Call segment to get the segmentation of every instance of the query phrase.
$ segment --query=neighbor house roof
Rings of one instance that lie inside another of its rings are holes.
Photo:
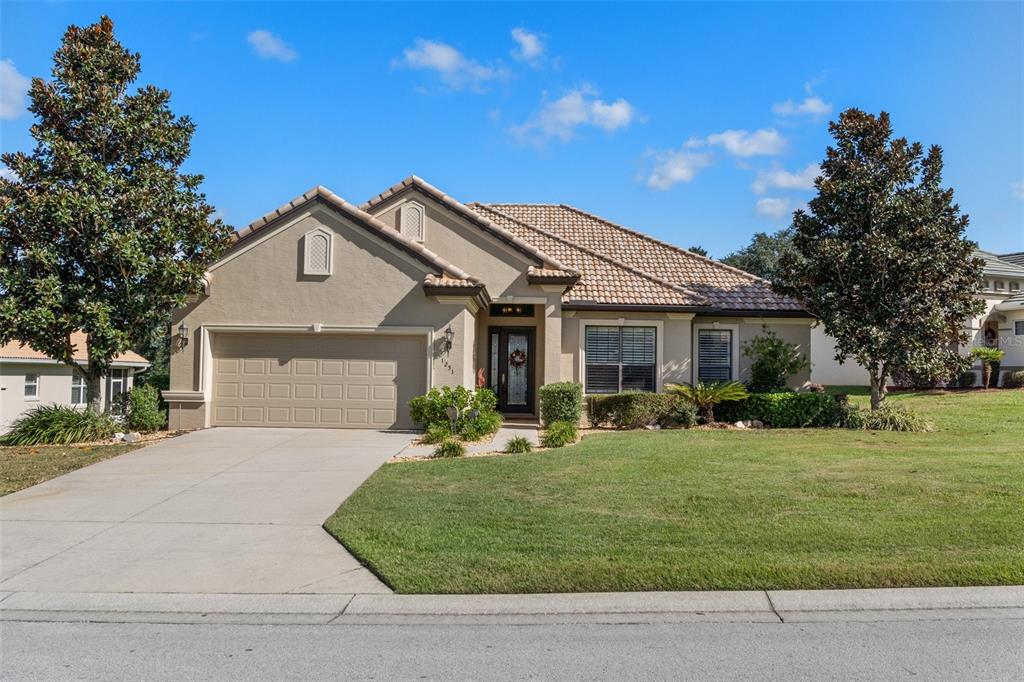
[[[983,259],[985,262],[983,273],[988,276],[999,276],[1024,277],[1024,266],[1009,260],[994,253],[978,249],[974,251],[974,255]]]
[[[998,256],[1001,260],[1005,261],[1024,267],[1024,251],[1019,252],[1005,254],[1002,254]]]
[[[773,293],[767,281],[740,270],[667,243],[566,204],[470,204],[472,208],[495,219],[504,218],[506,227],[518,226],[522,238],[557,256],[560,260],[580,269],[583,274],[580,282],[566,292],[562,302],[568,306],[592,303],[614,303],[622,305],[675,305],[707,307],[714,311],[745,311],[801,314],[805,311],[798,301]]]
[[[46,361],[59,362],[19,341],[11,341],[0,347],[0,359],[9,360],[14,359],[21,360]],[[87,346],[87,335],[83,332],[73,332],[70,338],[71,343],[74,348],[73,357],[76,362],[84,363],[88,361]],[[149,364],[148,360],[133,351],[128,351],[117,356],[113,359],[113,363]]]

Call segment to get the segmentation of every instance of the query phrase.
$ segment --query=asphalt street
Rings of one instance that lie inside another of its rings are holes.
[[[373,680],[436,679],[853,679],[865,680],[922,679],[1024,680],[1024,618],[963,619],[945,618],[864,622],[761,623],[697,622],[667,624],[413,625],[259,625],[0,622],[0,672],[3,680],[148,680],[233,679],[256,680],[367,679]]]

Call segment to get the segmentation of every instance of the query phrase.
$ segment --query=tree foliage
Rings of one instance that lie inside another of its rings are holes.
[[[755,233],[748,245],[726,256],[721,262],[740,269],[770,281],[777,277],[781,258],[787,254],[794,254],[793,237],[792,229],[785,229],[772,234],[761,232]]]
[[[746,357],[751,358],[751,377],[747,388],[753,392],[766,392],[785,388],[790,377],[807,368],[810,364],[809,359],[794,345],[787,342],[776,333],[764,327],[759,335],[743,343],[743,352]]]
[[[84,368],[92,407],[98,406],[100,380],[115,355],[145,344],[153,329],[166,320],[167,312],[201,291],[201,280],[207,268],[224,250],[231,230],[219,220],[199,189],[203,176],[181,173],[196,125],[186,116],[176,117],[169,108],[170,92],[148,85],[131,94],[128,90],[140,72],[140,56],[125,49],[115,38],[112,20],[104,16],[96,25],[68,28],[55,55],[51,80],[32,79],[30,111],[38,118],[30,130],[36,146],[31,153],[7,153],[1,158],[15,176],[0,183],[0,343],[15,339],[74,367],[70,334],[79,329],[88,333],[88,366]]]
[[[926,153],[920,143],[894,138],[887,113],[876,116],[850,108],[828,127],[835,142],[828,149],[816,185],[818,192],[806,211],[796,211],[792,227],[795,253],[784,256],[775,289],[800,300],[823,321],[825,332],[835,338],[837,362],[851,356],[870,373],[873,409],[884,403],[886,382],[896,368],[960,365],[957,345],[966,342],[965,321],[984,312],[980,294],[983,260],[971,256],[976,245],[963,237],[969,220],[953,201],[953,190],[942,186],[942,150],[934,145]]]

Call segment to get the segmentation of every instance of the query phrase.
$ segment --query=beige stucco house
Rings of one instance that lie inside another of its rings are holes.
[[[812,317],[796,302],[777,295],[759,278],[566,205],[461,203],[413,176],[358,207],[319,186],[242,229],[228,253],[208,270],[205,294],[174,315],[169,401],[171,429],[224,425],[411,428],[407,401],[434,386],[475,386],[478,378],[498,393],[500,409],[507,414],[536,415],[538,386],[563,379],[581,382],[589,394],[631,389],[659,391],[668,383],[745,378],[749,363],[740,348],[765,325],[808,352]],[[798,385],[810,376],[794,377]]]
[[[87,403],[86,383],[84,377],[67,365],[16,341],[0,346],[0,435],[8,432],[12,423],[28,410],[36,406],[56,404],[84,408]],[[101,383],[101,403],[106,410],[111,407],[116,396],[131,389],[135,373],[151,366],[147,360],[134,352],[127,352],[115,358],[111,364],[111,370]],[[86,351],[86,335],[79,331],[71,335],[70,341],[75,350],[74,360],[84,365],[89,361]]]

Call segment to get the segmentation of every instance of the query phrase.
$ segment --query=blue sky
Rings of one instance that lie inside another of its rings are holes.
[[[318,183],[357,204],[414,172],[463,201],[566,202],[684,246],[700,244],[719,257],[746,243],[753,232],[786,226],[790,211],[810,198],[809,182],[829,140],[826,123],[845,107],[890,111],[897,135],[944,146],[947,183],[971,221],[969,236],[994,251],[1024,251],[1024,3],[779,4],[462,4],[4,3],[0,9],[0,145],[4,151],[30,148],[29,117],[19,93],[27,77],[49,74],[51,57],[67,24],[90,24],[105,12],[114,19],[119,40],[143,56],[141,81],[172,90],[172,108],[199,124],[188,169],[206,174],[206,194],[227,221],[239,228]]]

